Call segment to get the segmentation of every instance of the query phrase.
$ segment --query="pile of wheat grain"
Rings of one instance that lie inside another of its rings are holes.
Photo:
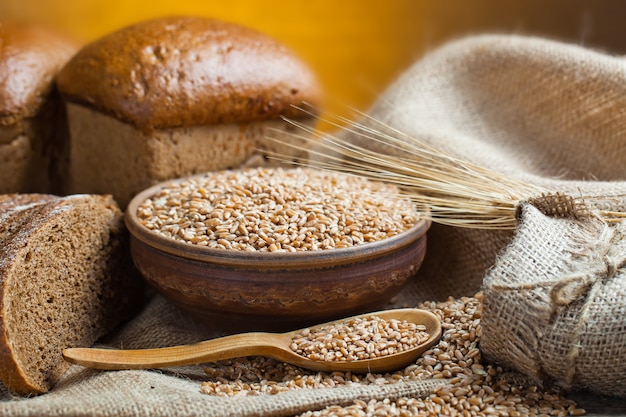
[[[156,233],[183,242],[211,248],[248,251],[292,252],[350,247],[391,237],[408,229],[416,223],[419,217],[414,204],[407,197],[401,197],[395,186],[343,174],[311,169],[253,168],[238,170],[213,172],[165,185],[159,192],[147,199],[138,207],[137,214],[143,225]]]
[[[307,412],[301,417],[326,416],[362,416],[369,415],[392,416],[411,416],[415,415],[432,416],[553,416],[584,415],[585,411],[579,408],[562,393],[541,388],[531,383],[520,374],[507,371],[499,367],[483,363],[479,348],[481,333],[481,303],[478,295],[439,303],[427,303],[418,307],[432,311],[442,319],[443,335],[440,341],[414,363],[397,372],[384,374],[353,374],[348,372],[316,373],[270,359],[257,357],[223,361],[211,364],[206,369],[208,380],[202,383],[202,393],[222,396],[275,394],[289,390],[356,384],[390,384],[432,378],[446,378],[451,383],[438,389],[425,399],[411,398],[402,398],[395,401],[386,400],[356,401],[351,405],[342,407],[329,407],[323,410]]]

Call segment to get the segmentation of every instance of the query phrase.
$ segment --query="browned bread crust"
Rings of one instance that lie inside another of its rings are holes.
[[[310,69],[282,44],[252,29],[217,20],[197,17],[170,17],[143,22],[121,29],[86,46],[66,65],[57,78],[59,89],[66,100],[84,105],[113,116],[146,132],[156,129],[230,123],[237,123],[276,118],[280,115],[297,116],[298,112],[292,107],[305,101],[317,104],[319,100],[318,85]]]
[[[54,79],[59,71],[77,50],[78,46],[74,41],[48,28],[37,25],[0,20],[0,193],[60,193],[67,152],[67,124],[63,104],[54,84]]]
[[[77,45],[66,37],[49,29],[34,25],[0,20],[0,126],[7,126],[14,125],[22,119],[33,117],[44,103],[53,86],[54,79],[59,70],[64,66],[77,49]]]

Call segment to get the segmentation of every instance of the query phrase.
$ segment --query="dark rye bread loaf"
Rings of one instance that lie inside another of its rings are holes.
[[[44,393],[52,387],[69,366],[62,356],[63,349],[70,347],[89,346],[135,312],[141,305],[143,294],[143,284],[130,259],[121,211],[110,196],[78,195],[63,197],[30,194],[0,196],[0,380],[11,391],[21,395]]]
[[[60,192],[67,149],[67,126],[64,106],[54,84],[54,79],[59,71],[68,61],[78,48],[75,43],[55,31],[35,25],[0,20],[0,193],[25,192]]]
[[[296,110],[294,106],[307,102],[319,107],[320,89],[312,70],[284,45],[255,30],[218,20],[198,17],[169,17],[142,22],[119,30],[83,47],[57,76],[58,89],[67,103],[71,142],[69,193],[111,193],[123,209],[133,196],[154,183],[197,173],[267,163],[264,150],[273,150],[274,142],[264,140],[270,128],[273,136],[279,136],[292,127],[281,116],[297,119],[303,124],[314,125],[316,117]],[[290,147],[282,147],[280,153],[301,154]]]

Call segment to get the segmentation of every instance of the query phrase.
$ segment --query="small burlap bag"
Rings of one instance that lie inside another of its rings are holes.
[[[513,240],[484,280],[483,331],[481,349],[486,358],[523,372],[539,382],[553,380],[567,388],[585,387],[598,393],[626,396],[626,272],[622,268],[626,263],[626,224],[620,223],[611,227],[600,220],[580,221],[546,216],[534,207],[526,204],[522,206],[520,224]]]
[[[494,172],[546,190],[585,199],[589,208],[619,211],[625,207],[626,186],[623,165],[626,155],[626,61],[580,47],[534,38],[511,36],[480,36],[461,40],[440,48],[415,64],[383,94],[362,122],[382,130],[380,122],[422,141],[448,154]],[[436,224],[430,229],[428,254],[418,277],[399,295],[396,305],[416,306],[420,301],[467,295],[484,288],[483,352],[493,360],[517,368],[535,378],[549,377],[567,386],[580,386],[623,396],[626,378],[620,378],[626,362],[625,294],[626,283],[621,268],[623,226],[607,226],[588,211],[581,219],[555,218],[550,201],[538,199],[534,205],[520,202],[519,221],[515,230],[479,230]],[[350,385],[338,388],[296,390],[272,395],[227,398],[200,394],[200,379],[207,378],[200,367],[157,371],[101,372],[73,366],[51,392],[34,398],[17,398],[0,389],[0,416],[84,415],[129,416],[293,415],[333,404],[344,405],[359,399],[427,396],[436,380],[378,386]],[[136,348],[188,343],[214,336],[209,329],[200,328],[157,296],[137,318],[126,325],[113,339],[106,341],[110,346]],[[362,142],[364,137],[342,130],[336,134],[346,141]]]

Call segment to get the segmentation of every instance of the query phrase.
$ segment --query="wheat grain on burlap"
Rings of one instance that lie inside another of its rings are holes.
[[[392,85],[368,112],[373,117],[450,154],[507,175],[571,196],[583,195],[597,207],[615,210],[625,209],[626,180],[622,162],[626,157],[626,61],[580,47],[540,39],[511,36],[478,36],[451,43],[422,58]],[[581,386],[605,393],[626,395],[626,325],[626,279],[621,267],[626,254],[622,226],[610,226],[592,217],[576,220],[545,215],[551,206],[534,203],[521,205],[519,227],[513,231],[480,231],[434,225],[429,233],[429,249],[420,274],[398,298],[397,305],[417,305],[419,301],[474,294],[479,288],[484,290],[482,351],[489,359],[514,367],[540,380],[551,379],[567,386]],[[202,367],[181,370],[101,372],[73,366],[50,394],[19,400],[0,389],[0,414],[10,416],[72,415],[133,416],[257,415],[290,415],[335,404],[346,405],[359,398],[392,398],[427,395],[432,387],[423,382],[304,390],[245,398],[222,398],[199,393]],[[158,297],[110,342],[111,346],[141,348],[193,342],[210,336]]]
[[[626,275],[622,269],[626,256],[623,225],[611,226],[593,215],[595,209],[623,211],[626,207],[626,60],[576,46],[527,37],[485,35],[455,42],[433,53],[412,67],[378,100],[362,123],[380,131],[385,124],[435,147],[448,154],[561,195],[551,199],[538,196],[520,209],[519,228],[514,231],[486,231],[434,225],[429,235],[428,255],[420,273],[421,280],[402,296],[417,299],[464,295],[480,289],[484,291],[483,334],[481,349],[486,358],[520,370],[540,381],[552,381],[569,388],[583,387],[606,394],[626,396]],[[579,215],[569,202],[582,196],[591,210]],[[355,133],[343,133],[343,140],[358,143],[366,140]],[[395,152],[382,145],[380,153]]]

